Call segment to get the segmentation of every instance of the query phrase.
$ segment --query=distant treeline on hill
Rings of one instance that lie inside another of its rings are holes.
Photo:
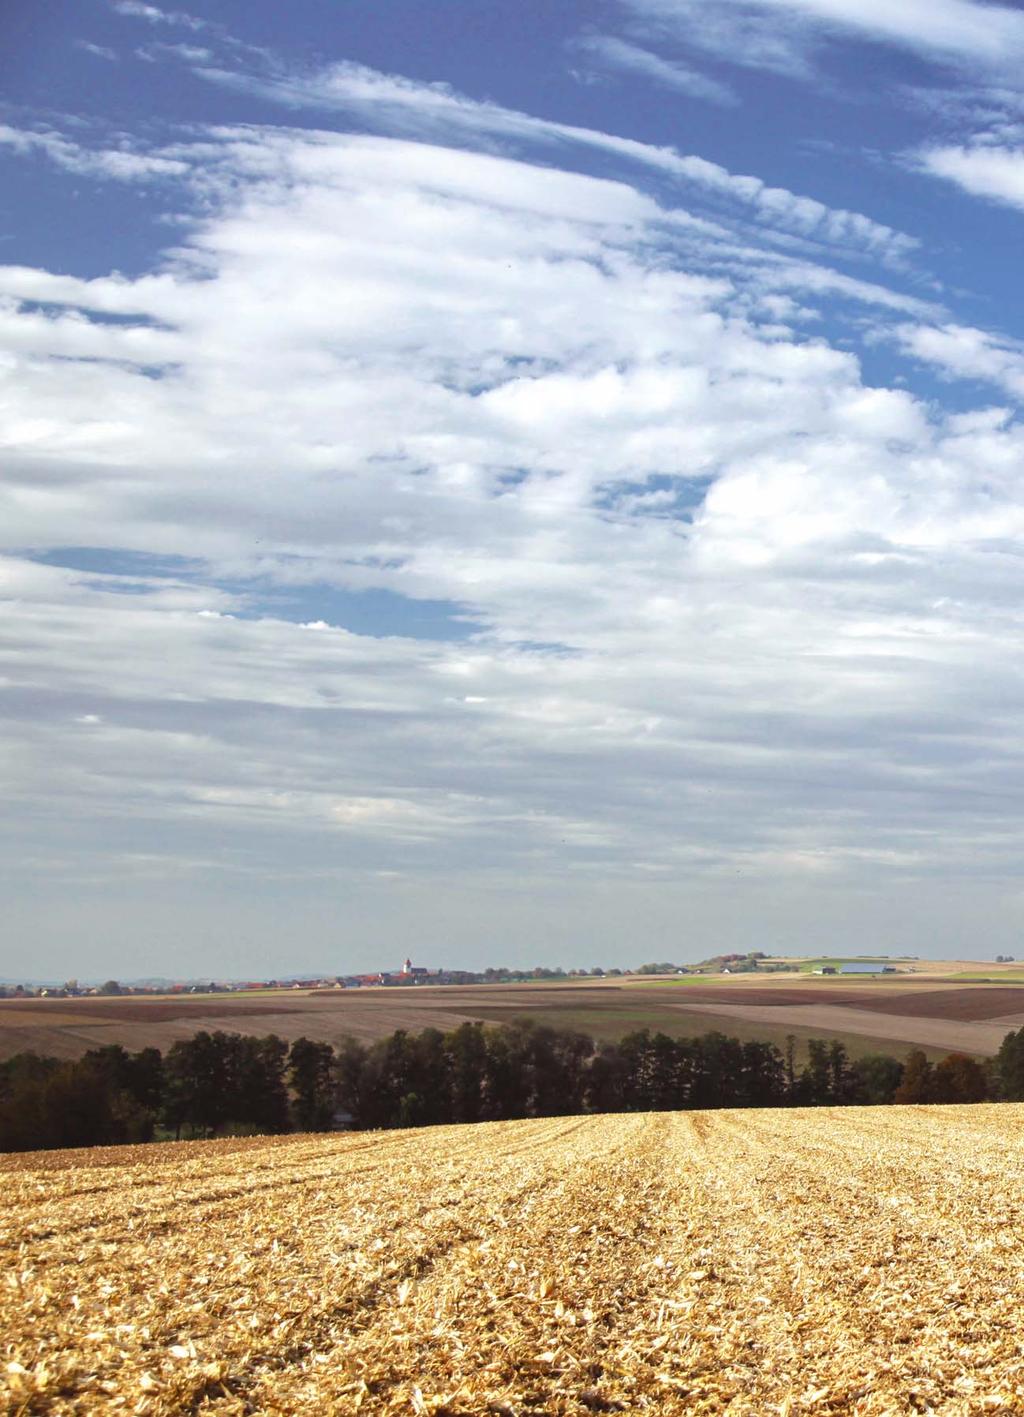
[[[346,1040],[337,1050],[321,1042],[205,1032],[175,1044],[164,1054],[152,1047],[131,1054],[118,1044],[91,1050],[74,1063],[23,1052],[0,1065],[0,1151],[18,1151],[244,1133],[326,1130],[337,1124],[372,1129],[606,1112],[756,1107],[1024,1100],[1024,1028],[1006,1036],[997,1056],[985,1063],[955,1052],[934,1065],[917,1049],[903,1061],[881,1053],[851,1060],[839,1041],[810,1040],[799,1069],[792,1037],[784,1050],[766,1042],[745,1042],[714,1032],[685,1040],[643,1030],[610,1044],[522,1019],[498,1028],[470,1022],[447,1034],[430,1028],[413,1035],[401,1030],[371,1045]]]

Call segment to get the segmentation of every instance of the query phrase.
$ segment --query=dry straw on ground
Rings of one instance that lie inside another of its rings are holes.
[[[559,1414],[605,1412],[776,1414],[1024,1413],[1024,1106],[739,1112],[572,1118],[372,1135],[203,1144],[8,1158],[0,1163],[4,1255],[0,1410],[11,1413],[262,1413]]]

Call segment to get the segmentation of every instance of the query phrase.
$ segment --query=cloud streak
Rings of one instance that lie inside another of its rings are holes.
[[[195,31],[211,28],[209,22],[183,11],[169,11],[140,0],[111,0],[111,7],[115,12],[124,17],[143,20],[151,24],[160,26],[164,25],[185,28]]]
[[[667,60],[649,50],[610,35],[587,35],[577,41],[573,48],[606,68],[622,70],[639,75],[663,88],[698,99],[724,106],[735,106],[739,101],[735,92],[728,86],[677,61]]]
[[[1009,147],[993,141],[977,141],[969,146],[953,145],[926,148],[917,157],[922,171],[954,184],[969,194],[1019,209],[1024,208],[1024,148],[1017,146]]]
[[[181,160],[153,154],[140,153],[127,148],[97,149],[86,147],[55,131],[22,129],[0,124],[0,144],[22,155],[42,155],[66,171],[95,178],[129,182],[144,181],[159,177],[174,177],[183,175],[188,168]]]
[[[857,40],[894,47],[943,64],[991,73],[1015,73],[1024,55],[1024,15],[1014,7],[971,0],[907,0],[896,6],[880,0],[727,0],[710,7],[697,0],[622,0],[622,6],[634,19],[676,35],[680,39],[734,63],[773,70],[800,78],[814,77],[816,53],[828,41]]]
[[[950,379],[963,379],[988,383],[998,387],[1019,403],[1024,401],[1024,344],[1001,339],[981,330],[948,323],[940,326],[904,325],[893,330],[893,336],[903,349],[916,358],[932,365]]]
[[[917,246],[917,240],[854,211],[830,208],[817,200],[769,185],[754,176],[735,174],[705,158],[591,129],[539,118],[489,102],[474,100],[442,84],[423,84],[350,62],[339,62],[311,75],[284,74],[262,75],[202,66],[196,72],[213,82],[296,108],[343,111],[384,130],[439,141],[479,142],[488,139],[596,150],[632,166],[652,170],[670,183],[692,189],[753,214],[755,218],[812,241],[868,252],[877,258],[898,263],[907,259]]]

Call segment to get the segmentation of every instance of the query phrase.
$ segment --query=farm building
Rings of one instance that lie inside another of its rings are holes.
[[[852,961],[840,963],[839,968],[839,973],[844,975],[851,974],[875,974],[887,972],[893,972],[891,968],[878,961]]]

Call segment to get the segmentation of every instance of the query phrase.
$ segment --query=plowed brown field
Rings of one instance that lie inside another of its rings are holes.
[[[244,1413],[581,1414],[592,1412],[936,1414],[1024,1413],[1024,1106],[994,1106],[663,1114],[555,1119],[381,1134],[202,1143],[4,1158],[0,1163],[5,1279],[0,1307],[4,1412]]]
[[[0,1060],[25,1050],[76,1059],[88,1049],[118,1042],[133,1051],[150,1045],[165,1049],[203,1029],[278,1035],[289,1041],[305,1036],[337,1046],[348,1035],[368,1043],[400,1029],[453,1029],[470,1020],[501,1024],[524,1014],[557,1028],[575,1029],[601,1039],[618,1039],[642,1027],[686,1037],[714,1029],[782,1044],[791,1032],[799,1042],[813,1036],[839,1037],[853,1055],[923,1046],[938,1055],[958,1049],[984,1056],[995,1052],[1008,1031],[1024,1025],[1024,987],[978,984],[957,985],[915,976],[861,983],[812,979],[796,985],[786,976],[765,976],[750,984],[743,975],[714,981],[647,984],[601,980],[582,983],[355,989],[315,993],[282,990],[275,994],[256,995],[0,1000]]]

